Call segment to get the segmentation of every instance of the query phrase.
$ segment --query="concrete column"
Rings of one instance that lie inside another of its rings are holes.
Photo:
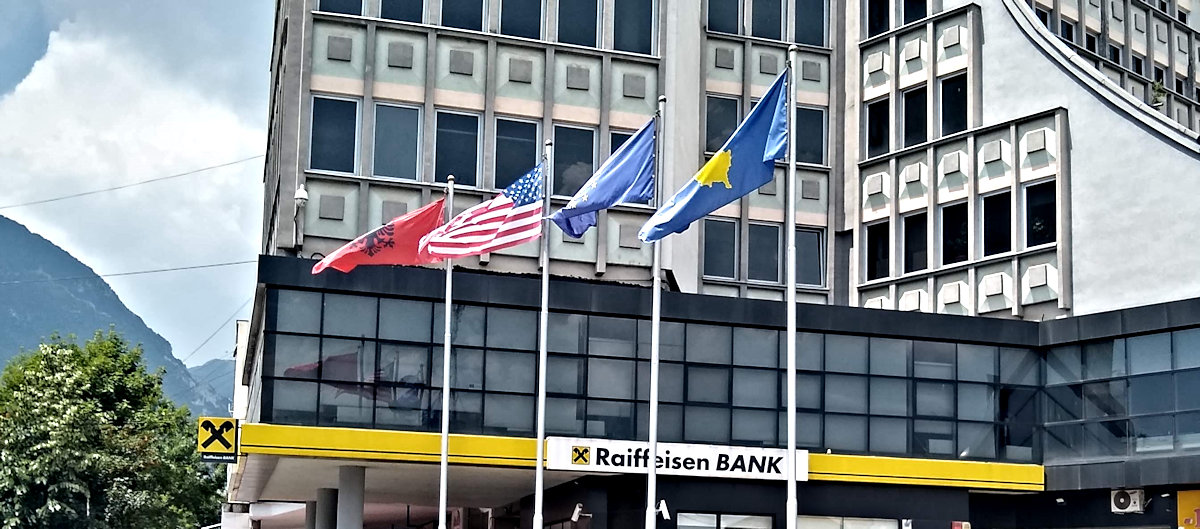
[[[336,529],[363,529],[364,490],[365,480],[365,467],[351,466],[339,467],[339,481],[336,523]]]
[[[317,500],[314,507],[314,529],[336,529],[336,518],[338,503],[338,490],[331,488],[322,488],[317,490]]]
[[[316,529],[317,512],[316,508],[317,502],[313,501],[305,503],[305,529]]]

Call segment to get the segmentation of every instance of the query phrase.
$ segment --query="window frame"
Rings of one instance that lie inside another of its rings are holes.
[[[819,18],[821,22],[820,39],[820,44],[815,44],[807,42],[801,42],[799,38],[800,30],[800,25],[798,19],[794,23],[794,29],[793,33],[787,36],[790,42],[812,46],[825,47],[829,47],[829,4],[828,0],[812,0],[820,3],[821,7]],[[799,12],[799,4],[800,0],[787,0],[788,4],[785,4],[793,10],[787,14],[795,19]],[[786,19],[784,22],[786,32]]]
[[[900,132],[903,148],[907,148],[929,142],[930,141],[928,124],[929,120],[929,92],[928,87],[924,84],[917,86],[909,87],[900,92],[902,103],[902,113],[900,117]],[[910,118],[909,113],[909,99],[918,91],[923,93],[922,100],[923,112],[920,117],[922,121],[923,137],[920,141],[910,143],[908,138]]]
[[[766,37],[755,35],[754,12],[756,0],[750,0],[751,21],[748,36],[760,39],[782,42],[787,36],[787,18],[784,14],[790,12],[789,7],[793,6],[795,0],[779,0],[779,11],[776,18],[780,37],[778,40],[770,37]],[[745,5],[744,0],[740,4]]]
[[[862,252],[863,264],[861,274],[864,282],[883,281],[893,277],[892,268],[894,259],[892,241],[892,227],[889,219],[886,218],[862,224],[863,228],[863,239]],[[870,232],[872,227],[877,226],[882,224],[887,225],[887,232],[884,238],[886,245],[884,252],[886,259],[885,269],[880,277],[870,278]]]
[[[494,139],[494,144],[498,144],[498,121],[503,120],[531,124],[535,125],[535,136],[534,140],[535,150],[535,166],[543,160],[544,155],[544,151],[538,148],[544,146],[544,133],[542,120],[520,116],[516,116],[505,114],[494,114],[492,132]],[[501,191],[506,188],[496,187],[497,174],[497,156],[492,156],[488,186],[486,189]],[[518,178],[522,175],[515,175]]]
[[[778,285],[784,283],[786,272],[786,249],[784,246],[785,230],[782,224],[759,220],[748,220],[747,223],[746,251],[741,253],[747,256],[746,276],[745,281],[749,284]],[[774,280],[758,279],[754,279],[750,278],[750,265],[751,253],[749,249],[751,237],[750,233],[751,227],[757,225],[775,228],[776,238],[775,244],[776,248],[776,276]]]
[[[1060,220],[1058,217],[1059,207],[1060,206],[1056,178],[1047,178],[1021,184],[1021,207],[1022,216],[1021,220],[1020,245],[1023,250],[1027,251],[1054,247],[1059,242],[1058,231]],[[1053,241],[1036,245],[1029,245],[1029,229],[1030,213],[1028,192],[1030,188],[1044,184],[1048,184],[1054,187],[1054,208],[1055,236]]]
[[[344,13],[337,11],[328,11],[321,9],[321,0],[317,0],[316,4],[313,9],[314,12],[328,13],[349,16],[365,16],[365,3],[363,0],[359,0],[359,8],[358,13]]]
[[[801,287],[826,288],[827,274],[827,269],[826,256],[827,252],[825,236],[825,229],[821,227],[796,225],[796,232],[802,231],[816,234],[817,239],[818,259],[819,271],[820,279],[819,283],[802,283],[799,278],[799,274],[797,274],[796,283],[796,287]],[[799,256],[799,247],[797,247],[797,259]],[[786,248],[784,248],[785,255],[783,257],[786,261]],[[797,262],[797,272],[799,272],[799,267]]]
[[[711,32],[723,35],[746,35],[746,29],[744,21],[746,10],[745,2],[742,0],[733,0],[737,5],[737,16],[735,20],[736,29],[734,33],[730,33],[718,30],[712,30],[709,22],[710,18],[709,11],[711,3],[707,0],[704,2],[703,25],[705,32]]]
[[[650,49],[644,53],[636,51],[623,50],[616,48],[616,30],[614,26],[612,41],[610,49],[623,53],[629,53],[652,56],[658,56],[659,44],[659,36],[658,29],[660,21],[660,13],[659,9],[661,0],[648,0],[650,3],[651,17],[649,30],[650,32]],[[614,2],[612,15],[606,15],[602,10],[603,6],[598,6],[598,15],[600,19],[597,31],[601,32],[605,18],[611,18],[615,27],[616,21],[616,2]]]
[[[940,118],[938,125],[938,134],[937,138],[941,138],[966,131],[972,129],[971,108],[971,97],[972,85],[966,71],[957,71],[936,79],[938,96],[937,111]],[[964,80],[964,113],[963,117],[964,125],[961,130],[947,132],[946,121],[946,92],[945,88],[948,81],[960,79]]]
[[[421,13],[420,20],[415,22],[411,21],[407,21],[400,19],[387,18],[382,16],[382,5],[385,0],[379,0],[379,10],[377,17],[382,20],[386,20],[396,22],[421,23],[425,23],[427,13],[426,9],[428,6],[426,0],[416,0],[421,2],[421,7],[420,11]]]
[[[829,122],[829,113],[827,107],[823,107],[801,104],[797,104],[794,111],[794,115],[800,111],[815,111],[820,114],[821,122],[821,127],[820,136],[821,140],[820,157],[820,162],[812,162],[799,160],[799,153],[797,153],[797,163],[817,165],[823,167],[829,167],[829,131],[830,127]],[[794,121],[798,124],[799,120],[794,118]],[[797,129],[798,134],[801,132]]]
[[[489,31],[488,23],[489,19],[489,0],[480,0],[481,4],[480,17],[480,29],[478,30],[467,28],[463,28],[456,26],[446,26],[444,23],[445,16],[446,2],[442,1],[439,6],[438,19],[438,25],[456,30],[485,32]]]
[[[595,49],[602,49],[604,33],[604,20],[606,15],[601,4],[601,0],[591,0],[596,6],[596,16],[594,22],[594,44],[590,46],[562,41],[561,31],[562,19],[562,2],[556,2],[556,22],[554,43],[564,45]]]
[[[979,195],[979,211],[978,216],[979,222],[980,240],[978,246],[980,255],[984,258],[1003,255],[1013,252],[1013,216],[1012,191],[1008,187],[991,192]],[[1006,228],[1008,235],[1007,241],[1008,249],[1004,251],[989,254],[987,251],[987,244],[988,215],[987,200],[1004,194],[1008,195],[1007,205],[1008,215],[1008,222]]]
[[[874,100],[864,102],[863,123],[863,135],[862,142],[865,158],[868,159],[886,155],[892,151],[893,139],[891,135],[891,131],[893,118],[891,111],[891,98],[888,96],[883,96]],[[883,119],[884,130],[883,151],[873,153],[870,139],[872,116],[871,107],[880,104],[887,108],[887,112]]]
[[[349,96],[329,94],[322,92],[310,92],[309,97],[308,143],[307,144],[308,156],[306,171],[319,174],[342,175],[359,175],[361,170],[362,112],[363,103],[361,99]],[[313,143],[313,137],[316,127],[314,126],[315,112],[313,111],[314,103],[317,98],[354,102],[356,109],[354,147],[353,161],[354,165],[353,170],[348,172],[326,169],[317,169],[312,167]]]
[[[901,259],[901,275],[916,274],[930,270],[930,253],[929,234],[930,232],[929,217],[925,209],[920,209],[900,215],[900,219],[903,232],[899,240]],[[908,265],[908,257],[909,243],[908,236],[908,224],[910,219],[919,216],[923,216],[925,225],[922,235],[925,255],[924,262],[916,265],[920,267],[909,270]]]
[[[963,199],[937,205],[938,239],[938,266],[943,268],[955,266],[972,261],[972,254],[971,250],[974,234],[970,201]],[[966,223],[966,230],[967,238],[965,245],[964,259],[947,263],[946,241],[947,237],[945,215],[946,209],[957,206],[961,206],[967,208],[963,218]]]
[[[546,24],[547,16],[547,2],[544,0],[538,0],[540,18],[538,24],[538,35],[531,39],[538,40],[544,40],[547,32]],[[507,37],[526,39],[531,38],[519,35],[513,35],[504,32],[503,28],[505,0],[499,0],[497,7],[497,27],[496,34],[503,35]],[[485,4],[484,15],[485,25],[486,27],[487,14],[486,12],[487,8]],[[483,0],[487,4],[488,0]]]
[[[738,219],[726,217],[722,217],[709,215],[702,219],[705,223],[701,235],[700,245],[702,254],[700,262],[700,266],[701,278],[705,280],[732,281],[738,281],[739,274],[740,254],[740,248],[742,241],[742,237],[740,232]],[[707,223],[711,221],[727,223],[733,226],[733,242],[732,247],[733,275],[728,277],[724,276],[711,275],[705,268],[704,259],[707,247]]]
[[[433,155],[433,171],[428,182],[435,183],[441,183],[436,181],[437,173],[437,147],[438,125],[437,116],[443,113],[476,117],[477,123],[476,133],[477,137],[476,142],[477,152],[475,181],[474,185],[460,184],[456,178],[455,186],[469,187],[476,189],[483,189],[480,182],[483,171],[483,136],[484,114],[453,108],[448,109],[434,106],[434,136],[431,148]]]
[[[706,159],[707,158],[719,151],[708,151],[709,121],[709,115],[708,100],[711,98],[722,99],[734,101],[735,105],[735,113],[736,119],[733,130],[730,135],[737,130],[737,128],[743,121],[748,110],[743,109],[743,102],[741,96],[732,96],[727,94],[713,93],[706,92],[704,97],[705,107],[703,115],[703,150]],[[754,104],[752,100],[751,107],[752,109]],[[727,136],[725,141],[729,141]]]
[[[414,178],[410,181],[422,182],[424,165],[421,160],[423,151],[424,135],[424,108],[415,104],[384,100],[375,100],[375,114],[372,121],[372,144],[373,148],[371,170],[371,177],[384,178],[395,180],[408,180],[404,178],[385,175],[381,175],[376,172],[377,160],[376,148],[378,123],[378,107],[384,106],[408,109],[417,111],[417,132],[416,153]]]
[[[555,121],[552,124],[552,131],[555,147],[559,144],[557,140],[557,130],[559,127],[590,131],[592,134],[592,166],[591,173],[594,175],[596,170],[602,162],[599,158],[599,143],[600,128]],[[551,181],[550,192],[551,197],[569,198],[574,195],[574,191],[569,195],[559,195],[554,192],[554,186],[558,184],[557,179]],[[548,169],[553,177],[557,170],[558,156],[553,156],[554,165]]]

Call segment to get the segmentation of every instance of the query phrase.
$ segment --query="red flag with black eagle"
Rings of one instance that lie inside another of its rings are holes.
[[[442,224],[444,213],[444,197],[423,207],[396,218],[391,221],[343,246],[324,258],[313,267],[312,274],[317,274],[330,267],[343,272],[349,272],[359,265],[408,265],[433,263],[442,260],[419,252],[419,243],[421,238]]]

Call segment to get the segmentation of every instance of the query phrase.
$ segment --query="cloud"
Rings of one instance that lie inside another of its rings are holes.
[[[264,103],[256,114],[243,109],[232,94],[251,89],[219,84],[242,67],[214,68],[208,83],[200,79],[207,51],[193,64],[174,64],[190,59],[186,49],[167,52],[146,45],[163,36],[161,30],[105,31],[107,21],[85,18],[88,22],[65,21],[50,35],[46,53],[11,93],[0,97],[0,176],[4,190],[0,205],[113,186],[187,171],[260,154],[265,150]],[[64,248],[100,273],[108,273],[251,259],[260,251],[262,159],[249,162],[157,183],[36,206],[0,211]],[[115,278],[109,281],[128,306],[175,346],[177,356],[185,356],[253,292],[254,266]],[[232,347],[232,331],[228,328],[188,364],[196,364]],[[265,100],[267,57],[228,58],[227,62],[256,62],[263,70],[255,84]]]

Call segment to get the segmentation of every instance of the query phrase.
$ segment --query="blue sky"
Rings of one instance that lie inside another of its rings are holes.
[[[125,184],[228,162],[264,153],[269,90],[269,61],[273,28],[274,0],[0,0],[0,177],[5,184],[0,206]],[[0,209],[0,213],[28,226],[103,274],[253,259],[258,252],[261,228],[262,160],[257,160],[172,180],[41,205]],[[113,278],[109,282],[129,307],[172,343],[177,357],[187,356],[253,293],[253,265]],[[191,366],[228,353],[233,344],[233,325],[226,325],[209,344],[186,361]]]

